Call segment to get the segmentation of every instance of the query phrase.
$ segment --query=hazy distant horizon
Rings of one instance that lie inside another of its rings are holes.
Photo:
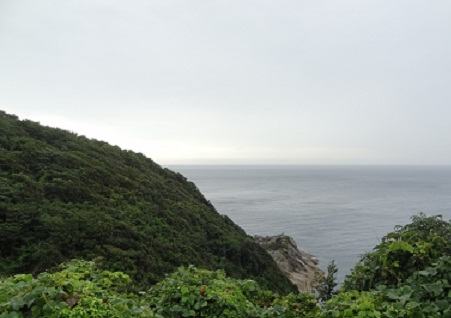
[[[433,168],[431,169],[438,168],[436,169],[445,168],[451,168],[451,165],[426,165],[428,164],[421,165],[399,164],[282,164],[284,163],[266,164],[251,163],[245,164],[213,164],[209,163],[199,164],[161,164],[157,162],[159,164],[170,169],[175,168],[203,168],[207,169],[211,168],[218,169],[225,168],[223,169],[232,168],[237,168],[250,169],[254,168],[258,169],[263,168],[289,169],[297,167],[309,167],[316,168],[314,167],[333,168],[372,168],[370,167],[379,168]]]
[[[283,162],[273,162],[269,159],[263,159],[245,162],[240,160],[226,159],[207,160],[205,159],[193,159],[181,161],[165,162],[156,161],[151,154],[142,153],[147,157],[164,167],[188,167],[192,166],[213,167],[280,167],[306,166],[345,167],[347,166],[352,167],[379,167],[391,167],[389,166],[398,167],[451,167],[451,164],[432,164],[386,163],[339,163],[334,160],[331,162]],[[30,120],[49,127],[61,129],[90,139],[94,139],[106,142],[113,146],[118,146],[123,150],[130,150],[138,153],[142,152],[135,149],[131,149],[115,144],[110,141],[83,134],[76,131],[70,130],[64,127],[52,125],[47,125],[39,121],[29,118],[18,116],[20,120]],[[6,112],[8,114],[17,116],[17,114]]]
[[[119,0],[61,1],[3,0],[0,4],[0,108],[17,116],[74,132],[144,154],[161,164],[246,164],[451,165],[451,89],[451,1],[384,0],[345,0],[327,1],[261,0],[214,2],[197,2],[176,0],[123,2]]]

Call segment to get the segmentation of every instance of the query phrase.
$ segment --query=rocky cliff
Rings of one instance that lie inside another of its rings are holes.
[[[294,284],[298,287],[299,291],[313,291],[315,284],[325,273],[318,267],[319,262],[317,258],[310,254],[298,249],[294,239],[283,234],[274,236],[253,236],[256,242],[267,250],[267,251],[277,263],[280,269],[290,280]]]

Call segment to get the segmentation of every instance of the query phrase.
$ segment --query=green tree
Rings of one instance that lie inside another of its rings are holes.
[[[320,282],[316,288],[316,290],[318,293],[318,299],[321,301],[326,301],[330,299],[337,293],[335,289],[337,285],[337,281],[336,276],[338,269],[333,259],[328,265],[327,270],[327,274],[326,276],[322,278]]]

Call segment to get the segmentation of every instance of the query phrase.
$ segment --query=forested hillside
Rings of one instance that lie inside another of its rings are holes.
[[[0,112],[0,276],[23,272],[36,274],[73,258],[93,259],[100,256],[105,269],[124,272],[130,275],[138,286],[150,286],[163,278],[165,273],[172,272],[179,266],[191,264],[206,269],[224,269],[227,274],[235,278],[254,278],[262,287],[282,292],[292,291],[293,286],[282,274],[270,256],[226,216],[220,215],[198,190],[195,185],[179,174],[163,168],[141,154],[122,150],[105,142],[90,139],[59,129],[44,127],[37,123]]]
[[[138,293],[130,293],[131,280],[123,273],[100,270],[97,263],[75,260],[63,264],[55,271],[42,273],[35,277],[29,274],[20,274],[0,279],[0,317],[72,318],[87,317],[105,318],[120,317],[169,317],[173,318],[194,317],[241,318],[342,318],[358,317],[389,318],[434,318],[451,317],[451,223],[443,220],[441,216],[429,216],[421,214],[412,217],[412,223],[396,227],[395,231],[388,233],[374,249],[363,256],[339,291],[334,290],[336,268],[332,262],[329,266],[327,276],[319,284],[316,295],[308,293],[292,293],[282,296],[267,290],[263,290],[254,280],[238,280],[227,277],[223,271],[210,271],[193,267],[182,267],[158,283]]]

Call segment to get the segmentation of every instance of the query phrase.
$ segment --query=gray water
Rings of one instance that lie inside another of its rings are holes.
[[[341,282],[363,253],[372,249],[387,232],[392,231],[395,225],[403,225],[409,222],[412,215],[423,212],[429,215],[442,214],[445,220],[451,220],[451,166],[431,167],[407,166],[172,166],[168,168],[179,172],[196,184],[205,197],[215,206],[219,213],[227,215],[250,235],[272,235],[284,233],[293,237],[297,243],[299,248],[318,257],[324,270],[330,261],[334,259],[339,269],[338,278]]]

